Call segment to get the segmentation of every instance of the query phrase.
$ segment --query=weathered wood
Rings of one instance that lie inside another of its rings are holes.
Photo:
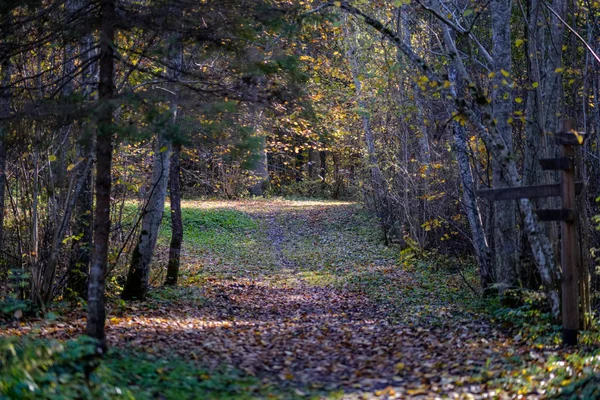
[[[585,141],[588,136],[584,133],[578,133],[576,134],[572,132],[559,132],[554,135],[555,141],[558,145],[578,146],[582,145]]]
[[[558,197],[561,194],[560,189],[560,185],[556,184],[549,184],[547,185],[541,185],[518,187],[512,187],[496,189],[485,189],[477,191],[477,195],[492,201],[507,200],[514,200],[524,198]]]
[[[576,214],[574,210],[570,209],[546,209],[542,210],[537,210],[536,213],[538,217],[538,220],[543,221],[567,221],[571,222],[575,220]]]
[[[558,131],[554,134],[556,143],[561,146],[579,146],[583,144],[586,138],[586,134],[577,132],[575,120],[571,119],[564,119],[559,122],[559,126]]]
[[[561,157],[559,158],[540,159],[539,162],[541,166],[542,170],[567,170],[573,168],[573,159]]]
[[[578,254],[577,232],[574,220],[569,221],[563,220],[561,223],[561,264],[563,273],[562,276],[562,339],[564,345],[576,345],[579,326],[579,304],[578,263],[579,259]],[[575,176],[574,167],[561,172],[561,197],[563,209],[575,209],[576,205],[576,199]],[[574,158],[574,150],[571,144],[564,143],[561,147],[561,157]],[[561,121],[561,127],[560,131],[564,132],[570,130],[574,130],[574,121],[569,120]]]
[[[494,189],[483,189],[476,192],[477,195],[492,201],[515,200],[523,198],[561,197],[561,188],[560,184],[548,184],[546,185],[537,185],[531,186],[513,187]],[[583,183],[578,181],[575,185],[575,191],[578,195],[583,189]]]

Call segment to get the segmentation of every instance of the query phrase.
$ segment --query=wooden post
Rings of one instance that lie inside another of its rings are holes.
[[[562,277],[562,339],[564,345],[576,345],[578,333],[580,326],[579,291],[580,251],[577,235],[576,194],[584,190],[583,184],[575,182],[575,146],[581,146],[586,136],[575,131],[575,121],[570,119],[560,120],[559,131],[555,133],[556,141],[561,150],[561,158],[539,160],[543,170],[561,170],[561,180],[559,185],[544,185],[481,190],[477,191],[477,195],[493,201],[514,200],[522,198],[555,197],[561,196],[562,205],[560,209],[548,209],[535,211],[541,221],[561,221],[561,255]]]
[[[577,233],[575,220],[561,220],[561,255],[562,277],[562,340],[564,345],[576,345],[579,327],[579,310],[578,293],[579,289],[578,280],[578,254]],[[562,170],[560,183],[561,191],[562,209],[575,210],[576,206],[575,173],[572,162],[570,168]],[[570,136],[576,136],[572,133],[575,128],[574,120],[561,120],[557,137],[557,141],[561,149],[561,157],[573,159],[574,155],[573,141],[566,138]]]

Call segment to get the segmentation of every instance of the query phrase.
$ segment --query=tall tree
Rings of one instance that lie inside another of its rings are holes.
[[[490,11],[493,15],[492,22],[493,65],[492,94],[493,116],[501,145],[505,146],[510,155],[514,153],[511,122],[513,114],[513,99],[510,82],[514,79],[512,75],[511,32],[512,0],[491,0]],[[517,213],[515,201],[501,201],[493,203],[494,211],[494,222],[495,258],[496,274],[501,292],[517,286],[517,265],[519,258],[518,251],[519,247],[517,241],[518,236],[516,217]],[[496,189],[510,185],[504,175],[505,173],[499,160],[493,159],[493,184]]]
[[[116,13],[115,0],[101,0],[100,7],[100,35],[99,88],[99,114],[95,153],[96,157],[96,181],[95,190],[96,206],[94,220],[94,234],[90,273],[89,278],[88,301],[87,335],[97,339],[102,349],[107,346],[104,329],[105,317],[105,277],[107,268],[110,232],[110,200],[112,174],[111,170],[114,132],[113,115],[114,108],[113,101],[115,87],[114,80],[114,48]]]

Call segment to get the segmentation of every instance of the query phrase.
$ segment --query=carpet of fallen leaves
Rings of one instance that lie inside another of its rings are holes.
[[[156,289],[151,299],[145,303],[111,304],[107,321],[107,335],[112,346],[168,356],[176,355],[214,368],[229,365],[284,387],[293,388],[298,396],[342,390],[342,398],[424,398],[543,398],[543,382],[536,384],[530,376],[527,391],[510,383],[520,378],[524,366],[538,365],[543,369],[548,357],[559,352],[556,348],[530,345],[508,336],[484,319],[472,314],[458,312],[458,305],[435,301],[439,311],[436,320],[413,318],[390,319],[390,303],[385,306],[344,283],[344,276],[359,271],[366,277],[372,271],[386,274],[398,287],[416,285],[411,273],[396,266],[399,249],[383,247],[373,223],[363,217],[358,206],[353,203],[273,200],[228,202],[185,202],[184,207],[236,209],[249,215],[258,222],[258,229],[240,233],[245,243],[230,243],[237,250],[232,257],[186,243],[183,275],[187,281],[178,289]],[[77,336],[83,331],[85,320],[81,312],[72,312],[40,326],[38,322],[25,322],[3,334],[23,334],[34,328],[41,336],[64,338]],[[399,304],[395,312],[414,316],[417,311],[408,302]]]

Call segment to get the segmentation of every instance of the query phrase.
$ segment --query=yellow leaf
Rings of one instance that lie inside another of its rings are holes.
[[[50,162],[53,162],[57,160],[57,159],[56,155],[50,155],[48,158]]]
[[[518,49],[518,47],[521,47],[524,42],[524,40],[522,39],[518,39],[515,41],[515,45]]]
[[[443,87],[446,88],[450,87],[451,85],[451,83],[450,82],[446,80],[447,81],[444,81]]]
[[[166,146],[164,146],[160,148],[159,151],[161,153],[162,153],[168,150],[168,147]]]
[[[334,1],[334,5],[338,7],[342,6],[341,5],[341,1]]]
[[[75,164],[71,164],[67,167],[67,171],[70,171],[74,169],[75,168]]]
[[[506,77],[510,76],[510,73],[507,71],[503,69],[500,70],[502,71],[500,71],[503,76]]]
[[[515,102],[520,103],[522,103],[523,99],[519,97],[517,97],[516,99],[515,97]]]
[[[564,68],[560,67],[555,69],[555,73],[562,73],[564,70]]]
[[[488,76],[490,79],[494,77],[495,77],[496,73],[495,75],[495,72],[490,72],[488,75]]]
[[[513,118],[511,117],[509,117],[507,121],[508,124],[512,124],[513,122]]]
[[[539,83],[537,82],[533,82],[532,85],[533,88],[537,88],[539,85]]]

